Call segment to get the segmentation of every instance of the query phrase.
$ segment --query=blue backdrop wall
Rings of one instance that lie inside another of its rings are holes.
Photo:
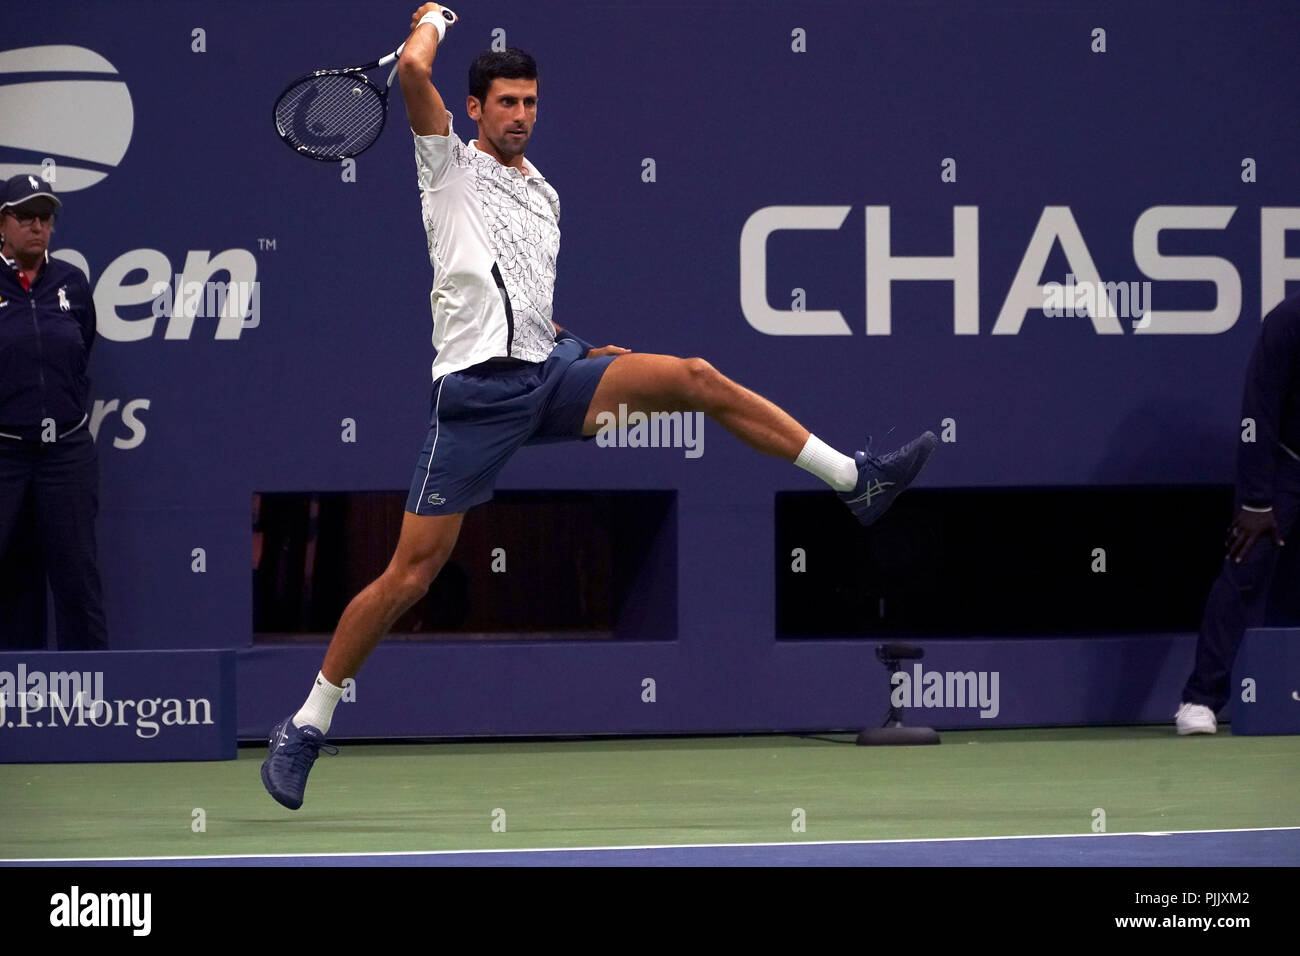
[[[505,0],[463,8],[433,71],[465,140],[474,132],[463,110],[466,66],[479,50],[503,40],[534,52],[542,71],[539,122],[529,156],[558,189],[563,206],[555,320],[595,343],[701,357],[787,408],[824,439],[845,450],[893,430],[890,441],[932,427],[947,439],[923,478],[928,487],[1231,482],[1243,371],[1262,314],[1300,285],[1300,75],[1293,67],[1299,29],[1293,3],[563,3]],[[92,367],[102,476],[101,544],[112,645],[119,649],[240,647],[240,731],[254,735],[307,691],[320,648],[251,648],[252,493],[405,488],[425,429],[431,361],[428,263],[400,90],[381,140],[349,169],[295,157],[272,131],[271,102],[298,73],[377,58],[406,36],[408,6],[375,2],[50,3],[36,16],[0,12],[0,171],[52,174],[65,203],[52,246],[90,272],[101,325]],[[677,450],[562,446],[526,450],[504,472],[501,489],[675,489],[679,612],[676,641],[648,644],[383,647],[363,676],[348,733],[523,733],[849,726],[883,702],[867,642],[776,642],[773,635],[773,501],[777,491],[818,487],[811,476],[753,453],[711,424],[699,459]],[[1165,718],[1189,658],[1188,636],[1118,645],[960,643],[940,667],[1002,669],[1004,705],[994,723]],[[1142,287],[1145,312],[1045,314],[1050,287],[1069,280]],[[257,284],[243,317],[193,316],[166,299],[209,279]],[[1130,692],[1105,698],[1029,687],[1043,678],[1032,658],[1104,681],[1126,662],[1141,671]],[[658,680],[655,706],[641,699],[643,678]],[[965,710],[937,722],[989,724]]]

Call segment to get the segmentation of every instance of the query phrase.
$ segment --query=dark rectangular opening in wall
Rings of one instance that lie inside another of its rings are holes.
[[[1232,488],[1221,486],[913,490],[898,499],[885,516],[869,529],[861,527],[832,493],[784,492],[776,495],[776,611],[778,638],[908,636],[979,637],[1177,632],[1197,631],[1208,593],[1224,559],[1224,533],[1231,519]],[[1285,588],[1274,587],[1270,619],[1287,614]],[[1281,561],[1274,583],[1291,573]],[[802,549],[804,570],[798,570],[796,549]]]
[[[674,640],[677,616],[676,493],[672,491],[514,491],[498,493],[492,502],[468,510],[453,553],[424,597],[398,620],[387,640]],[[404,515],[405,492],[352,492],[344,493],[261,493],[254,496],[254,640],[260,642],[324,641],[329,638],[349,600],[383,572],[397,544]]]

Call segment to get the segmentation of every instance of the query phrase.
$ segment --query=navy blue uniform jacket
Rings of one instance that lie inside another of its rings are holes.
[[[1279,455],[1300,455],[1300,293],[1288,297],[1265,317],[1249,365],[1243,397],[1242,417],[1253,419],[1256,425],[1255,442],[1241,442],[1239,449],[1237,490],[1240,504],[1261,508],[1272,506],[1276,465]]]
[[[96,316],[91,290],[84,274],[76,266],[51,258],[42,267],[29,292],[22,287],[15,269],[0,259],[0,431],[9,439],[40,440],[43,420],[53,419],[59,436],[79,425],[87,416],[90,392],[88,361],[96,335]]]

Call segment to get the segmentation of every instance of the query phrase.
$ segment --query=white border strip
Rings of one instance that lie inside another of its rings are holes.
[[[1171,831],[1140,831],[1117,833],[1078,833],[967,837],[951,837],[831,841],[789,841],[742,843],[665,844],[573,847],[537,847],[404,851],[305,852],[300,853],[192,855],[170,856],[40,858],[0,858],[0,863],[49,863],[161,861],[174,860],[265,859],[432,856],[515,853],[563,853],[651,850],[817,846],[889,845],[929,843],[958,843],[1018,840],[1152,836],[1156,837],[1197,834],[1300,831],[1300,826],[1272,827]]]

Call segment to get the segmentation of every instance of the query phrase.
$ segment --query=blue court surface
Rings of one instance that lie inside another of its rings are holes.
[[[1300,866],[1300,827],[1268,829],[932,840],[780,843],[467,851],[135,858],[3,860],[1,864],[22,866],[444,866],[857,866],[886,867],[931,866],[1214,867]]]

